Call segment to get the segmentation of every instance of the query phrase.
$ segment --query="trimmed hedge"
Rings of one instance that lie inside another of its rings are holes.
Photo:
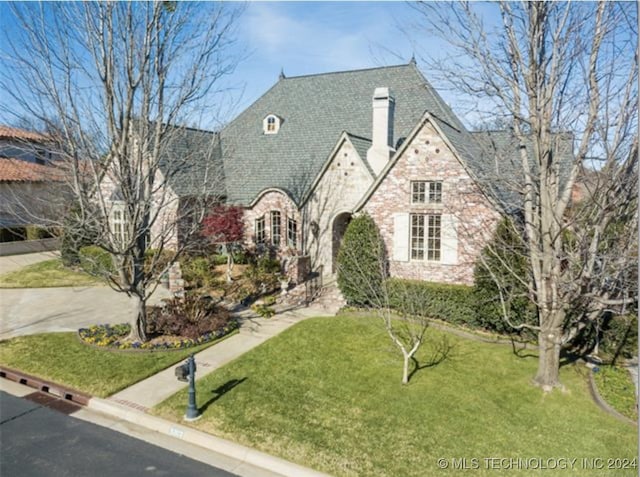
[[[477,321],[475,301],[472,287],[464,285],[453,285],[422,281],[391,278],[386,281],[386,285],[390,306],[402,313],[414,314],[440,320],[457,325],[465,325],[477,328]]]
[[[81,268],[90,275],[97,276],[103,276],[106,274],[111,274],[115,272],[115,268],[110,254],[96,245],[81,247],[78,254]]]

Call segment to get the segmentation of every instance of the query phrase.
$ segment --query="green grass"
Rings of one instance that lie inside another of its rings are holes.
[[[605,401],[619,412],[632,420],[637,420],[638,416],[636,404],[635,386],[628,371],[620,367],[602,366],[599,372],[594,373],[594,379],[599,393]]]
[[[77,271],[64,267],[60,259],[51,259],[26,266],[18,270],[0,275],[0,288],[32,288],[55,287],[86,286],[93,286],[101,283],[98,279],[83,272]]]
[[[213,342],[184,350],[144,352],[115,352],[97,349],[81,343],[75,333],[48,333],[16,338],[0,342],[0,365],[8,367],[100,397],[105,397],[117,392],[186,358],[190,353],[199,351],[215,343]]]
[[[536,370],[536,357],[515,357],[510,347],[472,341],[432,329],[419,357],[422,364],[427,364],[436,344],[446,337],[452,348],[444,362],[418,370],[407,387],[401,385],[401,358],[378,321],[372,318],[343,315],[333,318],[318,318],[304,321],[197,382],[198,402],[204,417],[191,426],[337,476],[408,476],[459,475],[460,469],[439,470],[437,458],[480,459],[472,475],[531,475],[531,470],[505,469],[501,471],[486,469],[483,458],[578,458],[575,471],[546,471],[551,475],[607,475],[607,470],[588,471],[581,466],[581,458],[631,458],[636,455],[637,429],[603,412],[590,398],[584,367],[564,367],[560,373],[567,390],[546,394],[530,384]],[[175,421],[181,420],[187,395],[181,391],[153,409],[156,414]],[[636,471],[611,471],[610,475],[636,475]]]

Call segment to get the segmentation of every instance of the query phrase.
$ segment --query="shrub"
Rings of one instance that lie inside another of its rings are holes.
[[[8,242],[21,241],[25,240],[26,232],[25,228],[17,227],[12,228],[4,228],[0,229],[0,242],[5,243],[3,242]]]
[[[374,221],[368,214],[362,214],[351,221],[344,235],[337,260],[337,283],[344,297],[349,305],[362,306],[373,305],[380,301],[382,294],[382,285],[386,275],[385,265],[386,261],[384,250],[384,244]]]
[[[80,267],[86,272],[91,275],[98,276],[102,276],[115,273],[115,269],[111,255],[103,249],[94,245],[81,247],[78,254]]]
[[[214,269],[214,262],[207,257],[189,257],[181,261],[182,278],[192,287],[197,288],[209,288],[215,286],[218,280],[217,277],[217,273]]]
[[[265,287],[269,291],[275,289],[278,285],[278,280],[281,268],[279,260],[272,258],[267,253],[251,257],[247,270],[245,272],[245,276],[258,291],[261,287]]]
[[[393,278],[386,281],[386,286],[390,307],[402,313],[418,315],[441,320],[452,324],[474,326],[476,325],[475,301],[472,287],[461,285],[454,285]]]
[[[75,266],[80,265],[80,258],[79,253],[81,248],[95,244],[98,236],[98,231],[87,224],[81,217],[80,210],[76,204],[68,210],[63,223],[61,237],[61,257],[62,261],[65,266]],[[90,212],[85,212],[90,216]]]
[[[222,265],[226,265],[228,260],[227,256],[223,254],[217,254],[212,256],[211,260],[213,265],[218,266]],[[233,262],[237,263],[239,262],[235,262],[235,258]]]
[[[45,228],[39,227],[34,225],[26,226],[26,240],[39,240],[53,237],[50,231]]]
[[[614,363],[621,357],[628,359],[638,355],[638,338],[637,333],[638,327],[637,314],[631,313],[631,314],[619,316],[610,316],[606,318],[603,324],[601,332],[601,348],[604,353],[610,357]]]
[[[237,250],[239,251],[234,251],[233,254],[234,263],[244,265],[249,264],[249,255],[246,251],[242,250]],[[224,262],[226,265],[226,255],[225,258],[225,262]]]
[[[203,297],[188,293],[184,298],[175,298],[164,300],[163,307],[150,307],[148,320],[149,326],[149,332],[168,335],[181,336],[193,339],[229,326],[234,321],[228,311],[214,304],[210,297]]]
[[[504,219],[498,226],[492,240],[481,252],[486,265],[479,260],[474,272],[474,291],[476,306],[476,324],[482,328],[500,333],[519,333],[505,321],[500,298],[501,290],[510,321],[514,324],[526,323],[531,324],[537,324],[537,317],[535,305],[529,298],[527,286],[520,281],[530,276],[530,268],[527,260],[522,237],[510,220]],[[496,278],[500,285],[496,284]]]
[[[270,318],[275,314],[275,310],[271,307],[266,304],[255,304],[251,306],[251,309],[255,312],[260,316],[264,318]]]

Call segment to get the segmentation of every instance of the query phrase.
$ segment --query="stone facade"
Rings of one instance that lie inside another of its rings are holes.
[[[396,277],[446,283],[467,284],[473,283],[473,270],[480,251],[492,234],[499,217],[497,212],[433,126],[427,121],[413,138],[395,164],[386,175],[363,207],[363,211],[369,213],[377,224],[384,239],[390,260],[390,275]],[[442,256],[440,261],[416,260],[411,258],[410,237],[411,229],[410,214],[432,214],[441,216]],[[411,181],[442,181],[442,201],[436,204],[412,204]]]
[[[349,220],[355,206],[373,183],[373,177],[348,138],[344,137],[329,162],[309,199],[303,207],[304,227],[306,238],[304,251],[310,256],[312,270],[318,270],[321,266],[325,274],[331,272],[334,268],[334,261],[340,241],[344,232],[342,225]]]
[[[297,251],[301,250],[302,244],[302,226],[301,215],[296,205],[286,193],[277,189],[273,189],[264,192],[250,207],[244,210],[245,245],[250,248],[254,248],[257,244],[256,233],[256,221],[260,218],[264,218],[264,234],[265,244],[280,252],[293,248]],[[280,238],[278,246],[273,244],[273,232],[271,220],[271,212],[280,212]],[[295,221],[297,230],[294,248],[288,240],[288,219],[292,219]]]
[[[151,233],[149,244],[149,248],[160,248],[161,242],[164,249],[175,249],[178,245],[178,227],[179,229],[178,213],[180,206],[180,198],[172,191],[170,187],[166,186],[164,190],[157,192],[153,198],[153,203],[152,216],[157,215],[151,227]],[[112,179],[106,176],[100,184],[100,188],[101,194],[107,208],[107,213],[111,216],[111,210],[118,202],[112,200],[115,196],[116,187]],[[165,183],[164,178],[159,171],[156,183]]]

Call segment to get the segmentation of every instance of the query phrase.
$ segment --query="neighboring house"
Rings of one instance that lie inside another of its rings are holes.
[[[59,168],[55,166],[56,157],[52,152],[46,136],[33,132],[0,125],[0,228],[3,240],[24,239],[24,228],[29,225],[46,226],[59,217],[59,212],[56,208],[54,198],[59,196],[62,177]]]
[[[275,85],[215,136],[219,149],[207,162],[223,168],[226,202],[244,207],[247,245],[269,246],[278,251],[308,256],[313,270],[322,269],[326,275],[335,272],[337,255],[344,232],[354,213],[367,212],[375,219],[387,247],[391,276],[451,283],[472,283],[475,262],[501,215],[519,195],[508,182],[513,179],[511,163],[518,158],[516,145],[505,132],[470,133],[420,72],[413,61],[406,65],[293,77],[281,76]],[[183,180],[177,182],[174,192],[181,197],[195,192]],[[207,133],[193,130],[191,134],[198,136]]]

